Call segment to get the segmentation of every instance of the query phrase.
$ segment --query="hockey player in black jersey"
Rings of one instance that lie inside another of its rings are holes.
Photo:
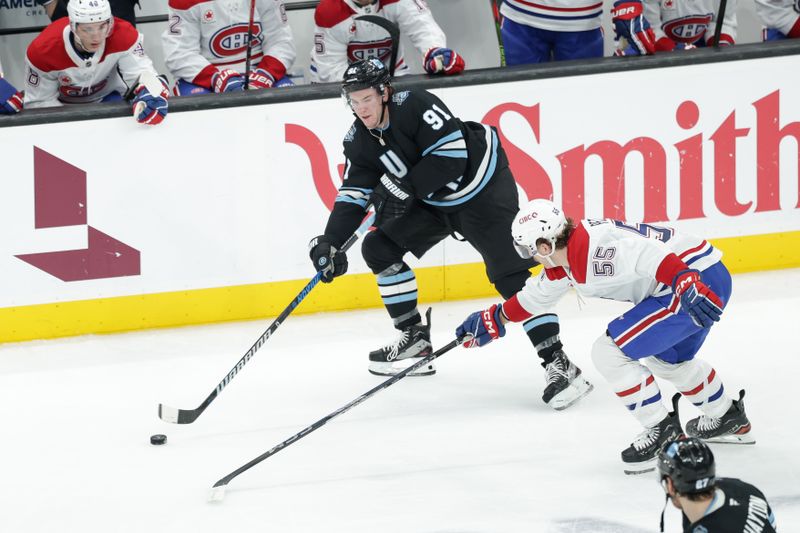
[[[376,229],[365,237],[361,252],[367,264],[375,274],[382,299],[400,335],[395,341],[369,354],[369,371],[378,375],[392,375],[431,353],[430,318],[424,324],[417,308],[417,285],[415,275],[403,258],[409,251],[418,258],[450,234],[458,233],[482,255],[488,277],[500,294],[508,298],[522,288],[536,262],[520,258],[514,248],[509,229],[519,206],[517,188],[496,131],[486,125],[458,120],[441,100],[425,90],[395,91],[386,67],[377,59],[355,62],[346,69],[341,89],[356,118],[342,142],[346,159],[344,178],[323,234],[310,241],[310,255],[316,269],[323,272],[323,281],[328,282],[347,271],[347,257],[337,250],[359,225],[369,201],[376,207]],[[589,392],[592,387],[562,350],[557,315],[534,316],[523,325],[547,371],[543,400],[556,409],[564,409]],[[436,371],[432,364],[415,373],[428,376]]]
[[[738,479],[728,478],[716,478],[714,457],[708,445],[698,438],[691,437],[680,439],[666,445],[658,457],[658,470],[662,486],[675,507],[683,511],[683,533],[773,533],[777,531],[775,517],[763,493],[756,487]],[[664,517],[662,512],[661,531],[664,532]]]

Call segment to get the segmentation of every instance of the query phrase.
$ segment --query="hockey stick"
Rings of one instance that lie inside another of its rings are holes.
[[[244,86],[245,91],[249,90],[249,76],[251,71],[252,39],[255,8],[256,0],[250,0],[249,21],[247,35],[246,64]]]
[[[506,67],[504,46],[502,41],[501,18],[499,12],[500,4],[503,0],[490,0],[490,9],[492,10],[496,28],[496,32],[500,57],[500,67]]]
[[[197,408],[189,410],[180,409],[159,403],[158,413],[160,418],[166,422],[180,424],[189,424],[194,422],[260,348],[320,281],[322,276],[322,272],[318,272],[272,323],[201,404]],[[345,252],[369,229],[375,218],[375,214],[371,213],[341,247],[341,251]],[[365,209],[369,210],[369,203]]]
[[[715,30],[715,34],[713,38],[713,48],[719,48],[719,42],[721,34],[724,17],[725,15],[727,0],[721,0],[719,10],[717,14],[717,18]]]
[[[415,370],[430,363],[435,359],[459,345],[463,339],[457,338],[448,344],[371,389],[355,399],[307,427],[266,452],[247,463],[216,482],[213,486],[209,497],[209,501],[220,501],[224,498],[226,487],[231,480],[297,441],[323,426],[330,421],[366,400],[378,392],[392,385],[402,379]]]
[[[392,41],[391,50],[391,60],[388,66],[389,72],[391,76],[394,76],[400,40],[400,31],[398,25],[383,17],[372,15],[364,15],[354,19],[372,23],[384,29],[389,35]]]

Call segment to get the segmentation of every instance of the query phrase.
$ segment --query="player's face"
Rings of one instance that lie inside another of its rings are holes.
[[[384,97],[374,88],[368,88],[349,93],[349,99],[350,107],[368,129],[373,129],[379,126],[382,115]]]
[[[76,35],[82,48],[88,52],[94,52],[98,51],[100,47],[108,36],[110,21],[93,23],[81,23],[76,25]]]

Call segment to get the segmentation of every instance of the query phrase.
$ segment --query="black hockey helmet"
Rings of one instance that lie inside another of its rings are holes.
[[[658,470],[662,481],[666,476],[671,479],[676,491],[681,494],[691,494],[705,492],[714,487],[716,483],[714,455],[708,445],[698,438],[691,437],[679,439],[665,445],[658,457]]]
[[[349,93],[368,88],[375,88],[382,94],[385,88],[390,85],[391,80],[391,76],[385,65],[377,58],[357,61],[348,66],[344,74],[342,85],[342,94],[346,98]]]

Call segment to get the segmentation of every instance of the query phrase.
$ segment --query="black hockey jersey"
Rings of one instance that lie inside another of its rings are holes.
[[[383,130],[368,130],[357,117],[343,140],[344,153],[346,160],[342,184],[324,234],[336,245],[341,245],[353,232],[363,217],[368,198],[382,175],[389,174],[404,182],[418,200],[434,208],[446,211],[456,211],[484,190],[497,170],[509,165],[494,128],[479,123],[462,121],[455,117],[438,97],[424,90],[394,92],[388,103],[389,125]]]
[[[687,517],[683,514],[683,527],[684,533],[775,533],[777,529],[774,515],[763,493],[756,487],[738,479],[730,478],[719,478],[716,483],[715,496],[705,516],[691,524]]]

